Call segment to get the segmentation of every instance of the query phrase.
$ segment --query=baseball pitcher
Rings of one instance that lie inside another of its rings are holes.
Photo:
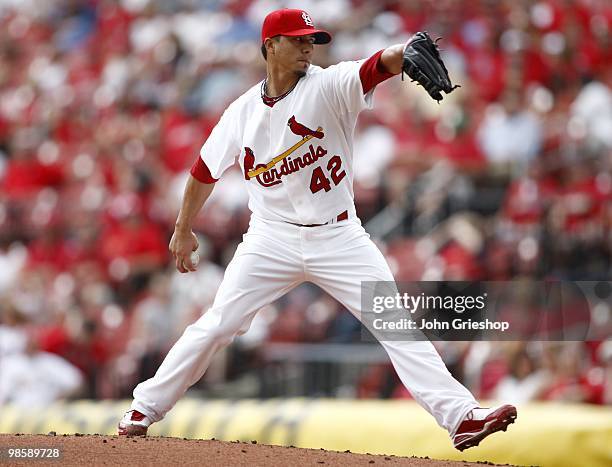
[[[314,282],[360,319],[362,281],[394,281],[390,268],[356,216],[353,195],[353,134],[359,112],[372,108],[374,89],[378,83],[401,73],[422,85],[437,102],[454,90],[436,46],[427,33],[418,33],[405,44],[393,45],[364,60],[343,62],[325,69],[311,64],[314,46],[333,40],[329,32],[316,28],[311,17],[303,10],[283,9],[270,13],[264,20],[261,37],[262,53],[267,65],[267,77],[231,103],[204,144],[191,171],[170,245],[178,270],[184,274],[195,270],[191,255],[199,247],[191,225],[222,174],[238,160],[242,170],[252,213],[249,228],[226,270],[212,307],[187,329],[167,355],[154,377],[136,386],[132,406],[119,423],[119,435],[145,435],[150,424],[161,420],[188,388],[202,377],[216,351],[232,342],[235,336],[246,332],[257,311],[305,281]],[[516,419],[516,408],[510,405],[482,409],[469,391],[451,376],[430,341],[381,341],[401,380],[419,404],[448,432],[459,451],[476,445],[489,434],[505,429]]]

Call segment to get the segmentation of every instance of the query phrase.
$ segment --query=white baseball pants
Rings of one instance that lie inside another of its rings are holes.
[[[203,375],[216,351],[231,343],[234,337],[247,331],[254,316],[258,310],[282,296],[300,283],[308,281],[318,285],[337,300],[360,319],[361,281],[394,281],[393,276],[383,256],[358,221],[354,219],[328,225],[313,227],[302,227],[286,223],[252,218],[250,227],[227,268],[212,307],[193,324],[188,327],[169,352],[154,377],[138,385],[134,390],[132,408],[141,412],[154,421],[160,421],[190,386],[196,383]],[[432,344],[428,341],[381,341],[400,379],[418,403],[434,416],[437,422],[452,434],[470,410],[478,406],[471,393],[451,376]]]

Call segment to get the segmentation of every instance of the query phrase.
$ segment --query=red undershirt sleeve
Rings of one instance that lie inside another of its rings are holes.
[[[380,83],[396,75],[387,71],[382,63],[380,59],[384,49],[382,49],[363,62],[360,69],[360,77],[364,94],[366,94]]]
[[[191,175],[195,178],[202,183],[210,184],[214,183],[218,181],[218,179],[213,178],[209,169],[204,162],[201,157],[197,157],[197,159],[194,163],[190,171]]]

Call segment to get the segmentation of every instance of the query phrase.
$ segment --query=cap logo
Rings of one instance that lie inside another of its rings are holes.
[[[314,27],[314,26],[313,22],[311,18],[306,12],[302,12],[302,15],[301,15],[304,21],[307,26]]]

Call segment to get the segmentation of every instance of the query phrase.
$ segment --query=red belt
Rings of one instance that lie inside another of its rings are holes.
[[[333,222],[332,221],[328,221],[328,222],[321,224],[301,224],[291,223],[290,221],[290,224],[302,227],[314,227],[326,225],[327,225]],[[348,219],[348,211],[345,210],[336,217],[335,222],[340,222]]]

